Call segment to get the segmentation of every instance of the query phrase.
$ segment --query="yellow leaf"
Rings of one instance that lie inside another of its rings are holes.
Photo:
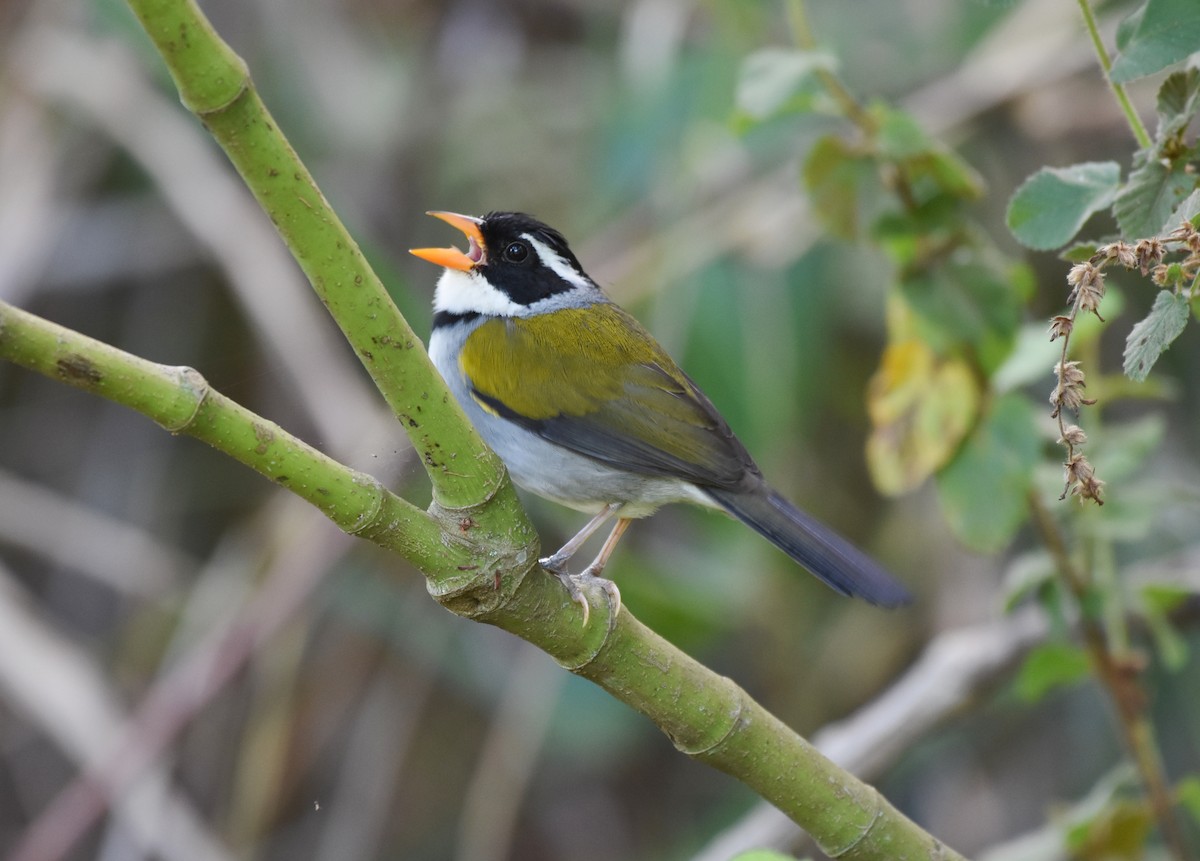
[[[914,489],[950,459],[975,421],[979,410],[980,394],[975,378],[966,362],[957,357],[938,357],[926,343],[915,338],[906,338],[889,344],[868,389],[867,408],[873,429],[866,444],[867,462],[873,481],[883,494],[897,495]]]

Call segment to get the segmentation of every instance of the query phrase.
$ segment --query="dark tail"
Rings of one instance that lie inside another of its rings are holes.
[[[873,604],[885,607],[894,607],[910,602],[911,595],[873,560],[830,529],[797,508],[786,499],[764,484],[758,490],[739,492],[714,488],[704,488],[705,492],[726,510],[766,538],[832,588],[843,595],[860,597]]]

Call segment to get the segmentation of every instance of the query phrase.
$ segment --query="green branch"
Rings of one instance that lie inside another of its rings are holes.
[[[419,349],[420,341],[400,314],[349,232],[338,218],[257,94],[243,60],[217,35],[196,4],[171,0],[131,0],[130,5],[166,62],[183,101],[216,139],[270,219],[417,448],[434,486],[435,498],[448,509],[475,503],[506,486],[501,465],[464,418],[437,373]],[[448,449],[459,454],[452,464],[440,453]]]
[[[195,370],[150,362],[0,302],[0,357],[139,411],[171,432],[196,437],[312,503],[346,531],[390,549],[421,568],[435,597],[452,612],[501,627],[542,648],[565,668],[592,681],[655,722],[681,751],[741,780],[805,828],[831,856],[853,858],[955,858],[959,857],[894,809],[875,790],[832,763],[729,680],[714,673],[644,626],[625,607],[615,618],[601,590],[590,592],[593,624],[581,629],[577,610],[554,577],[524,575],[534,566],[536,545],[481,541],[473,520],[430,516],[382,487],[377,480],[344,466],[212,389]]]
[[[556,579],[536,571],[537,542],[501,465],[479,439],[446,390],[419,343],[256,95],[243,62],[219,39],[193,2],[186,0],[128,0],[169,65],[186,105],[207,125],[265,209],[415,444],[434,486],[435,501],[428,515],[386,490],[376,480],[346,468],[214,391],[195,371],[157,365],[0,303],[0,357],[136,409],[175,433],[192,434],[313,503],[346,530],[397,552],[423,570],[435,598],[454,613],[501,627],[537,645],[567,669],[589,679],[655,722],[681,751],[743,781],[808,831],[830,856],[842,858],[959,858],[896,810],[872,788],[833,764],[729,680],[708,670],[637,621],[624,607],[616,616],[601,589],[588,590],[592,623],[582,628],[578,610]]]
[[[200,439],[311,503],[347,533],[367,537],[423,569],[437,571],[454,562],[452,555],[439,549],[441,528],[434,518],[384,488],[377,479],[344,466],[213,389],[201,375],[191,368],[167,366],[142,359],[0,301],[0,357],[140,412],[170,432]]]

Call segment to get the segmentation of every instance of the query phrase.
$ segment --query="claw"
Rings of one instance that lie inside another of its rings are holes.
[[[572,601],[580,605],[583,613],[583,626],[586,627],[590,614],[590,608],[575,578],[566,567],[570,555],[565,555],[561,552],[539,559],[539,565],[558,580],[563,585]]]
[[[569,573],[564,567],[560,568],[551,567],[553,562],[549,565],[545,564],[550,560],[541,560],[542,566],[562,583],[572,601],[580,605],[583,617],[582,626],[586,627],[590,617],[590,606],[579,584],[579,578]]]
[[[592,581],[603,591],[609,596],[612,606],[612,614],[614,617],[619,614],[622,606],[621,594],[617,585],[614,581],[599,576],[599,574],[594,572],[591,565],[578,576],[578,579],[587,579]]]
[[[597,575],[590,566],[578,575],[574,575],[567,571],[564,564],[551,557],[538,560],[540,565],[562,583],[572,601],[580,605],[583,616],[582,625],[586,627],[590,618],[590,608],[583,590],[584,586],[594,584],[608,595],[612,605],[612,613],[615,617],[620,611],[622,604],[619,588],[614,582]]]

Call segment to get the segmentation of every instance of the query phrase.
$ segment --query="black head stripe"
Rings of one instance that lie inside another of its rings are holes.
[[[505,259],[504,251],[511,243],[524,241],[524,237],[531,237],[558,255],[583,278],[587,277],[562,234],[529,215],[515,212],[492,212],[485,216],[481,228],[487,252],[487,263],[480,269],[490,283],[520,305],[530,305],[554,295],[576,289],[576,285],[566,280],[543,263],[536,253],[531,253],[518,264]]]

